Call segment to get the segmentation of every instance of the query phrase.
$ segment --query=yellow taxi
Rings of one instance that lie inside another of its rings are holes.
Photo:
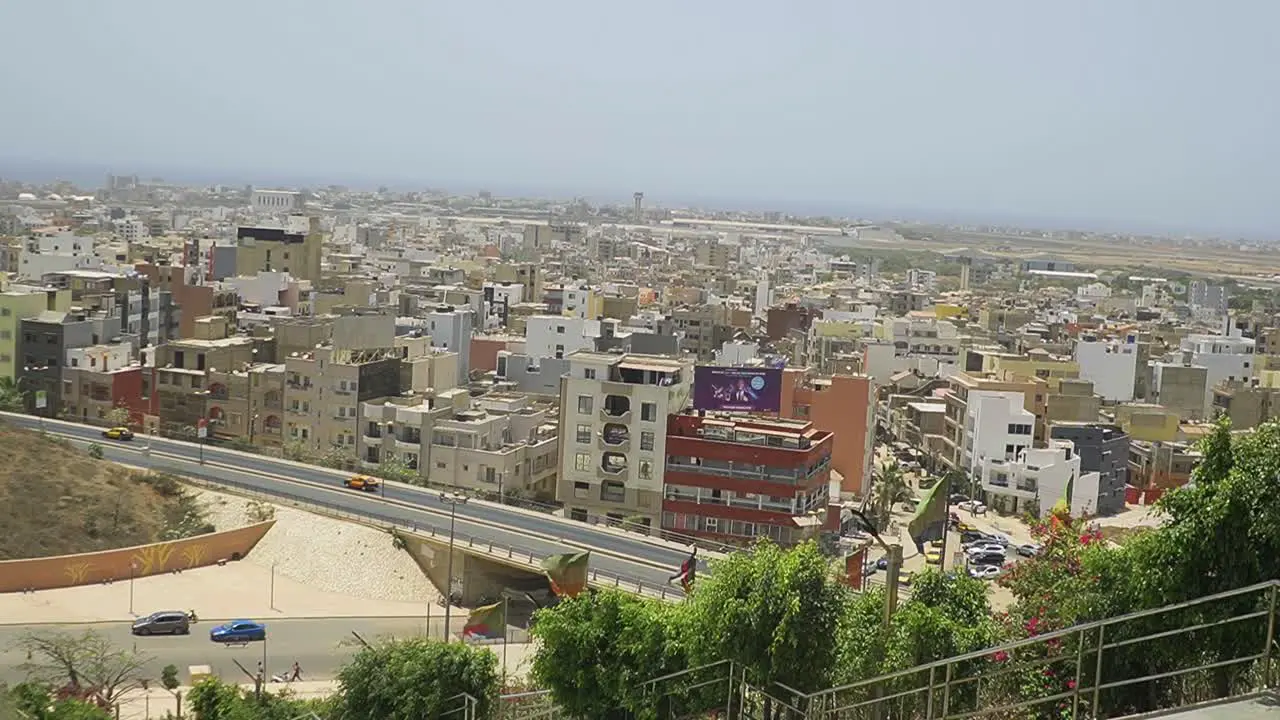
[[[359,490],[371,492],[376,492],[380,486],[380,481],[376,478],[363,475],[358,475],[345,479],[343,482],[344,487]]]
[[[115,426],[102,431],[102,437],[106,439],[127,441],[133,439],[134,435],[133,431],[127,427],[119,426]]]
[[[957,524],[956,527],[957,530],[962,533],[967,532],[978,532],[978,528],[972,524],[962,521]]]
[[[928,564],[940,565],[942,561],[942,552],[935,548],[929,548],[925,554],[925,562]]]

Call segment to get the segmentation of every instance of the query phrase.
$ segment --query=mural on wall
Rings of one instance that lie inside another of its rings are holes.
[[[190,569],[211,565],[223,560],[244,558],[274,524],[274,520],[231,530],[142,546],[66,556],[5,561],[0,562],[0,593],[46,589],[99,583]]]

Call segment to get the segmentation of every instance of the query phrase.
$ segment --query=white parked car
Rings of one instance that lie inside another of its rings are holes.
[[[987,510],[985,504],[975,500],[968,500],[958,503],[957,508],[968,511],[974,514],[985,514]]]
[[[1000,575],[1002,567],[994,565],[977,565],[969,568],[969,573],[971,577],[978,579],[992,579]]]
[[[1005,546],[995,543],[988,542],[973,545],[966,548],[966,552],[970,555],[984,555],[989,554],[1006,555],[1006,550]]]

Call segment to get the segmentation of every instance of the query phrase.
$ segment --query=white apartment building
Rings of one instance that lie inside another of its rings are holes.
[[[394,457],[432,483],[504,495],[518,493],[552,500],[559,457],[555,423],[550,408],[534,408],[524,396],[493,393],[473,401],[464,389],[452,389],[428,398],[384,398],[363,404],[359,457],[362,467],[371,470]]]
[[[424,332],[430,339],[432,347],[450,351],[459,354],[458,373],[458,385],[465,385],[469,382],[470,352],[474,328],[474,315],[470,308],[463,309],[452,306],[440,306],[426,315],[421,324]]]
[[[251,206],[254,212],[270,214],[291,213],[301,210],[303,206],[302,195],[297,191],[274,190],[254,190],[251,196]]]
[[[19,254],[17,273],[18,279],[41,279],[45,274],[77,270],[97,270],[103,266],[102,260],[95,254],[95,245],[93,237],[76,235],[71,231],[60,229],[36,232],[26,239]]]
[[[899,317],[886,321],[885,334],[894,346],[896,355],[901,356],[907,355],[935,357],[942,361],[957,358],[961,347],[961,339],[955,325],[947,320],[932,318]]]
[[[147,222],[136,218],[124,218],[113,222],[117,235],[127,243],[135,243],[146,239],[151,236],[150,228]]]
[[[666,425],[668,415],[681,411],[688,402],[692,388],[692,362],[667,356],[581,352],[569,356],[569,372],[561,379],[560,455],[557,497],[573,519],[587,520],[589,516],[605,517],[614,522],[630,518],[655,528],[660,526],[666,451]]]
[[[1133,400],[1137,373],[1138,349],[1136,335],[1130,334],[1122,339],[1109,339],[1101,340],[1091,337],[1083,338],[1076,344],[1074,356],[1079,365],[1081,378],[1094,383],[1094,393],[1108,401],[1128,402]]]
[[[563,314],[566,316],[585,319],[599,319],[590,317],[594,303],[594,291],[585,285],[577,288],[565,286],[563,292]]]
[[[976,471],[977,478],[984,495],[986,504],[1002,514],[1020,514],[1030,511],[1042,518],[1070,491],[1068,498],[1073,516],[1080,517],[1094,513],[1099,489],[1100,476],[1098,472],[1080,473],[1081,460],[1072,442],[1064,440],[1050,440],[1046,448],[1028,448],[1011,459],[985,458]]]
[[[1023,450],[1032,447],[1036,419],[1034,413],[1025,409],[1024,393],[1016,391],[974,390],[968,393],[965,422],[965,445],[960,454],[960,468],[972,477],[976,477],[977,470],[986,459],[1013,459]]]
[[[912,268],[907,271],[906,281],[908,286],[914,289],[927,291],[931,291],[936,288],[937,280],[937,272]]]
[[[529,357],[562,359],[575,352],[595,349],[597,340],[602,334],[601,321],[576,317],[549,315],[533,315],[526,319],[526,353]]]
[[[1248,338],[1229,336],[1193,334],[1183,339],[1180,344],[1181,359],[1183,364],[1206,367],[1207,371],[1203,417],[1211,417],[1213,388],[1224,380],[1247,380],[1255,375],[1255,340]]]

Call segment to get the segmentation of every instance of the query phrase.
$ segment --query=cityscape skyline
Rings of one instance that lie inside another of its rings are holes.
[[[806,3],[779,9],[760,3],[658,4],[641,13],[566,0],[547,7],[474,8],[385,1],[358,9],[250,5],[234,0],[216,10],[137,1],[80,7],[73,16],[39,3],[4,9],[9,27],[59,27],[57,53],[40,32],[16,32],[4,51],[0,91],[24,101],[0,120],[9,144],[0,175],[13,176],[15,164],[79,164],[121,173],[152,171],[164,176],[257,177],[278,175],[342,182],[625,198],[638,189],[653,201],[698,201],[840,213],[1187,233],[1266,236],[1280,219],[1269,194],[1280,182],[1280,146],[1269,130],[1280,115],[1280,100],[1258,90],[1276,59],[1264,36],[1280,9],[1260,2],[1081,3],[1051,8],[996,1],[964,6]],[[119,43],[132,34],[147,42]]]

